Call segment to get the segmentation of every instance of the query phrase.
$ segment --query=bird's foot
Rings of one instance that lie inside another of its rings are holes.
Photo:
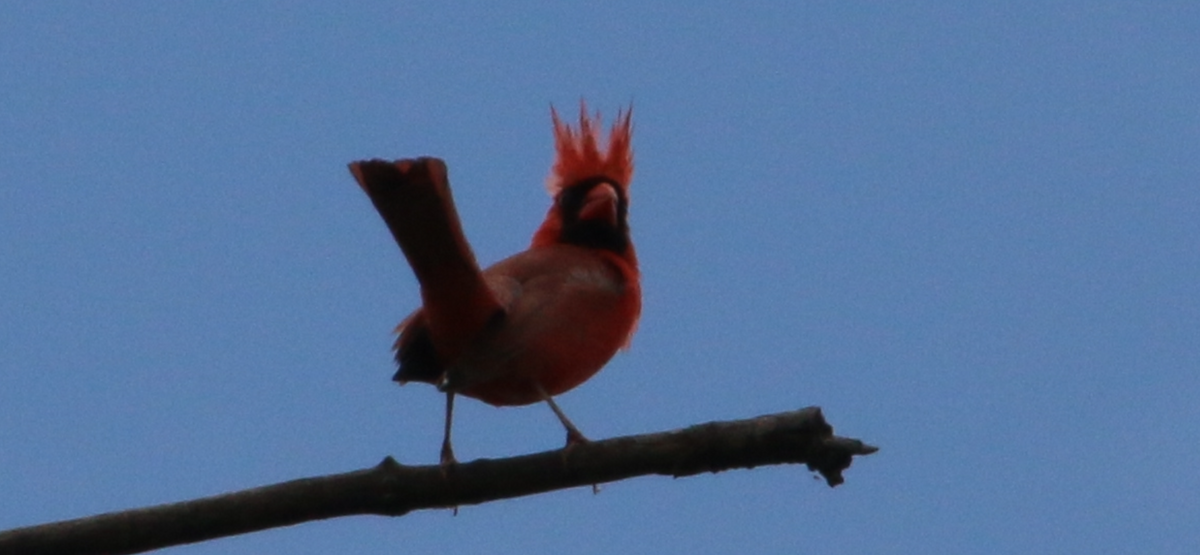
[[[567,433],[567,439],[566,444],[563,450],[563,463],[565,465],[570,454],[576,446],[590,444],[592,442],[577,429],[570,429]],[[598,484],[591,484],[593,494],[599,494],[600,490]]]
[[[451,468],[458,464],[452,449],[448,443],[443,445],[441,451],[439,464],[445,473],[448,468]]]
[[[577,429],[573,427],[568,429],[566,435],[566,447],[570,448],[576,445],[587,444],[592,442]]]

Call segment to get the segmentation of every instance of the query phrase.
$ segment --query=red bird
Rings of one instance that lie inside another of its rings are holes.
[[[393,161],[373,160],[350,163],[349,168],[386,223],[414,271],[421,288],[422,306],[399,324],[395,358],[399,368],[392,380],[431,383],[446,394],[445,430],[441,454],[442,465],[455,463],[450,437],[454,397],[457,393],[498,406],[525,405],[545,400],[566,429],[568,445],[586,440],[551,398],[581,384],[601,369],[618,350],[628,346],[642,309],[638,265],[627,222],[628,190],[633,171],[630,112],[619,113],[602,148],[600,115],[590,118],[582,104],[578,130],[562,122],[551,109],[557,155],[546,184],[554,202],[528,248],[481,271],[462,231],[452,199],[444,162],[433,157]]]

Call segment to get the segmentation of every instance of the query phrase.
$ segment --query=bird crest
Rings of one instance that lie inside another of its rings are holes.
[[[589,118],[585,102],[580,102],[579,128],[575,129],[560,119],[556,110],[551,107],[555,138],[556,158],[546,183],[547,189],[551,196],[556,196],[563,188],[588,178],[602,176],[614,181],[622,188],[627,190],[633,173],[633,155],[631,147],[631,109],[619,111],[607,138],[607,144],[604,150],[600,150],[602,121],[599,112]]]

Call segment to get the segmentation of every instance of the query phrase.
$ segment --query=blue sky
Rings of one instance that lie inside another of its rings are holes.
[[[1200,542],[1200,447],[1200,32],[1200,6],[1186,2],[1046,2],[1042,3],[848,2],[646,3],[207,3],[37,4],[0,10],[0,529],[173,501],[376,464],[386,454],[415,465],[436,462],[443,398],[428,386],[391,384],[390,329],[419,302],[415,281],[383,225],[344,167],[355,158],[436,155],[447,160],[461,217],[480,261],[492,262],[525,247],[549,203],[542,186],[552,158],[549,105],[572,113],[581,97],[608,115],[633,102],[637,161],[630,218],[643,269],[644,317],[632,349],[559,402],[586,434],[600,438],[820,405],[839,432],[883,447],[848,471],[846,485],[830,490],[799,467],[777,467],[677,480],[646,478],[463,509],[321,522],[176,549],[180,553],[920,553],[1192,553]],[[498,409],[468,400],[457,404],[456,449],[461,460],[559,447],[562,431],[546,407]]]

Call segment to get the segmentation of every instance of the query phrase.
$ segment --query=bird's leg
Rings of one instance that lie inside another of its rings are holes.
[[[450,479],[450,472],[454,469],[457,464],[451,445],[451,431],[454,395],[453,390],[446,390],[447,397],[445,417],[445,423],[443,443],[441,448],[440,461],[440,468],[443,479]],[[452,492],[454,492],[456,497],[457,489],[455,480],[449,480],[449,484]],[[458,504],[453,505],[453,515],[458,516]]]
[[[440,457],[440,465],[444,468],[452,465],[457,464],[451,445],[451,436],[452,418],[454,398],[454,392],[449,390],[446,393],[446,405],[444,435]]]
[[[560,421],[566,430],[567,434],[567,447],[577,444],[589,443],[589,441],[578,429],[558,406],[549,394],[548,395],[540,383],[535,382],[535,386],[542,399],[547,402],[551,409]]]
[[[539,394],[547,403],[566,429],[567,435],[567,442],[563,452],[563,461],[565,465],[569,455],[575,445],[584,444],[591,442],[577,428],[554,401],[551,396],[547,394],[541,384],[535,382],[535,386]],[[599,494],[599,489],[598,484],[592,484],[593,494]]]

